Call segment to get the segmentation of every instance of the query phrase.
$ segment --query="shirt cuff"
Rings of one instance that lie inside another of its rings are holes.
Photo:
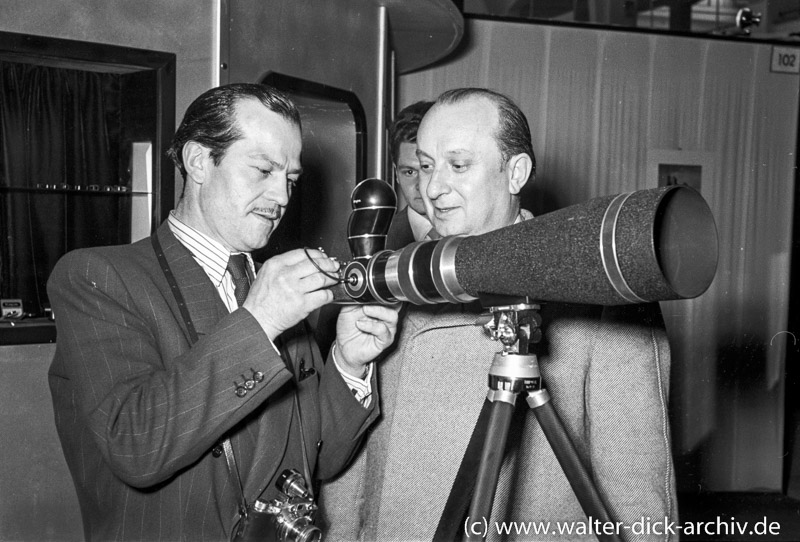
[[[363,379],[351,375],[342,369],[338,363],[336,357],[336,350],[337,344],[334,342],[331,353],[334,364],[353,394],[356,399],[364,408],[368,408],[371,404],[372,398],[371,380],[372,376],[374,363],[370,362],[367,366],[367,374]]]

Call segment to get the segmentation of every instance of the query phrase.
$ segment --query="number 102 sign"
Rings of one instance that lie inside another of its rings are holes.
[[[792,47],[773,46],[772,50],[771,69],[772,72],[799,74],[800,72],[800,49]]]

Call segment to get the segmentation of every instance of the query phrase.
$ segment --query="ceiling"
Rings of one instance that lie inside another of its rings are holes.
[[[455,4],[466,15],[490,16],[526,20],[543,20],[629,27],[681,33],[707,34],[778,40],[797,40],[800,35],[800,1],[796,0],[617,0],[454,0]]]

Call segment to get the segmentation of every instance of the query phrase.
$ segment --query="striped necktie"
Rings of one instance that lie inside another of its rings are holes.
[[[426,235],[423,240],[437,240],[442,238],[442,236],[433,228],[431,228]]]
[[[248,264],[246,255],[243,252],[238,254],[231,254],[228,262],[227,269],[231,274],[234,287],[234,292],[238,307],[241,307],[249,292],[250,282],[249,274],[247,268]]]

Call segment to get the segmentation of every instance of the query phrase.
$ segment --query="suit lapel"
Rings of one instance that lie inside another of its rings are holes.
[[[227,314],[227,310],[216,289],[205,272],[190,253],[174,236],[165,222],[157,231],[158,238],[171,271],[175,277],[192,321],[199,337],[207,333],[221,318]],[[189,338],[188,331],[184,323],[184,331]]]

